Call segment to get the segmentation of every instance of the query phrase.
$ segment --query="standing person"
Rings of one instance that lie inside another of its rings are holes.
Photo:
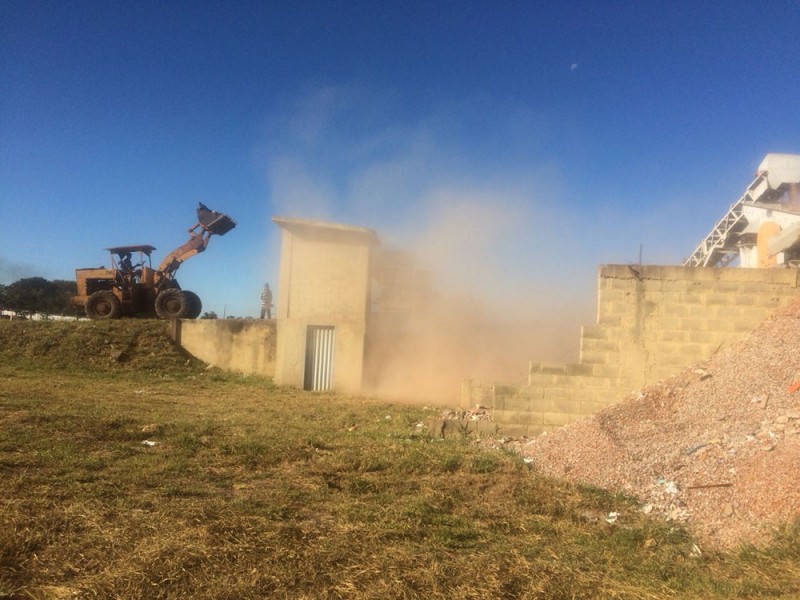
[[[261,309],[260,318],[264,319],[266,314],[266,318],[271,319],[272,302],[273,298],[270,288],[268,283],[265,283],[263,290],[261,294]]]

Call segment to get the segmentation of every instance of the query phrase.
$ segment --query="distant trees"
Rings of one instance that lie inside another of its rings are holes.
[[[216,319],[218,318],[217,314],[213,311],[209,311],[211,312],[204,312],[200,318],[203,319]]]
[[[77,315],[79,311],[70,304],[70,296],[77,294],[76,281],[55,280],[50,281],[41,277],[30,277],[21,279],[9,285],[0,285],[0,308],[31,314],[35,313],[69,315]]]

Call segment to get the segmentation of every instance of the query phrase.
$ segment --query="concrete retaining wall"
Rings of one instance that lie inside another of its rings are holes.
[[[682,369],[707,359],[721,348],[742,338],[768,316],[799,297],[798,271],[789,269],[700,268],[652,266],[607,265],[599,267],[597,320],[594,325],[582,327],[580,361],[576,364],[531,363],[527,385],[495,385],[488,389],[467,384],[462,393],[462,404],[472,404],[490,399],[500,431],[510,435],[532,435],[558,427],[620,400],[631,392],[670,376]]]
[[[171,327],[175,341],[194,356],[207,363],[224,370],[273,377],[275,373],[276,325],[274,320],[209,319],[199,320],[174,320]]]

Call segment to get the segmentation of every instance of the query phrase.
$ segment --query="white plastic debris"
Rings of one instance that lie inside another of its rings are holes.
[[[665,487],[665,491],[670,494],[677,494],[678,492],[678,488],[675,482],[669,481]]]
[[[143,440],[141,444],[148,447],[152,447],[157,445],[158,443],[157,441],[147,440]]]
[[[608,523],[612,524],[615,523],[620,515],[620,513],[611,511],[608,515],[609,516],[605,519]]]

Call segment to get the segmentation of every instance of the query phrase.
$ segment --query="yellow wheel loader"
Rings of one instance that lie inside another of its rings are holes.
[[[190,236],[188,241],[168,254],[156,269],[152,267],[151,254],[156,248],[149,245],[120,246],[109,248],[111,263],[111,268],[76,268],[77,295],[72,297],[72,304],[78,308],[82,307],[90,319],[112,319],[129,316],[145,317],[157,316],[163,319],[182,318],[194,319],[200,315],[202,308],[201,300],[195,293],[181,289],[174,275],[184,261],[205,250],[212,235],[223,235],[235,227],[236,223],[228,216],[210,209],[200,203],[197,212],[198,222],[188,230]]]

